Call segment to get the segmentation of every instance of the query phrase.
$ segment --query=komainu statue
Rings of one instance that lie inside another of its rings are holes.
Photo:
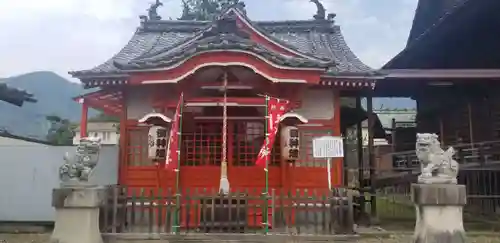
[[[80,143],[76,149],[76,153],[71,155],[67,152],[64,156],[65,163],[59,168],[59,177],[62,183],[77,184],[83,184],[87,183],[92,173],[98,162],[101,146],[101,142],[100,138],[94,137],[85,137],[80,139]]]
[[[436,134],[422,133],[424,134],[417,134],[416,139],[416,154],[421,166],[421,174],[418,178],[418,183],[429,184],[457,184],[457,178],[459,167],[458,163],[452,158],[456,151],[451,147],[445,151],[441,148],[440,143]]]

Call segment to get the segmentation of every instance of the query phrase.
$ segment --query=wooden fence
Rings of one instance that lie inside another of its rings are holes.
[[[107,188],[107,200],[100,213],[100,229],[103,234],[126,234],[130,233],[161,234],[210,233],[240,233],[310,235],[317,235],[350,234],[354,233],[353,210],[352,197],[347,190],[338,189],[333,192],[323,191],[299,190],[292,192],[278,192],[274,189],[267,196],[256,190],[251,191],[245,190],[233,192],[227,195],[219,195],[216,190],[203,189],[187,190],[177,194],[170,190],[143,189],[114,186]]]

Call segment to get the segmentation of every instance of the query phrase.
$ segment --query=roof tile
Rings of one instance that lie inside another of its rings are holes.
[[[351,50],[345,41],[340,30],[340,27],[333,24],[333,21],[323,20],[305,20],[303,21],[275,21],[251,22],[255,28],[261,31],[271,39],[285,46],[318,59],[327,59],[337,64],[328,70],[333,73],[365,73],[374,71],[362,62]],[[88,77],[97,76],[101,76],[112,73],[123,73],[121,70],[115,67],[114,63],[127,63],[133,60],[156,55],[161,52],[168,53],[179,48],[178,46],[190,40],[204,30],[211,26],[212,22],[202,21],[179,21],[168,20],[164,21],[152,21],[143,23],[129,42],[119,53],[109,60],[93,69],[74,72],[69,73],[82,79]]]

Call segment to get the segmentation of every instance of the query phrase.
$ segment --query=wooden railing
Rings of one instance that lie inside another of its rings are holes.
[[[500,162],[500,140],[496,141],[492,141],[469,144],[452,145],[456,152],[454,157],[457,162],[462,165],[475,165],[479,166],[494,162]],[[406,151],[402,152],[391,153],[393,160],[393,165],[394,169],[408,170],[409,169],[418,168],[420,165],[420,163],[416,156],[416,154],[414,150],[410,151]]]
[[[114,186],[107,188],[107,199],[105,205],[101,208],[100,227],[102,233],[120,234],[135,233],[163,234],[206,233],[231,233],[286,234],[315,234],[320,235],[347,234],[354,233],[353,210],[352,198],[348,191],[339,189],[334,192],[322,191],[299,190],[292,192],[278,192],[273,189],[270,195],[265,196],[259,191],[237,190],[227,195],[219,195],[216,190],[201,189],[195,190],[186,190],[178,195],[171,190],[142,189]],[[265,212],[268,216],[266,221]],[[267,222],[268,231],[265,226]]]

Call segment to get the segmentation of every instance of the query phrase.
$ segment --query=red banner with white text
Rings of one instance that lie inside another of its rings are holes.
[[[266,165],[266,161],[269,161],[270,154],[279,128],[279,123],[282,116],[288,111],[289,107],[289,101],[272,97],[266,97],[267,101],[267,120],[266,118],[267,126],[267,131],[266,138],[257,158],[256,165],[263,167],[267,166]]]
[[[178,168],[178,160],[180,151],[179,150],[179,139],[181,135],[180,132],[180,126],[182,118],[182,109],[184,97],[183,98],[183,93],[181,93],[179,101],[177,105],[170,132],[166,154],[165,169],[174,170]]]

